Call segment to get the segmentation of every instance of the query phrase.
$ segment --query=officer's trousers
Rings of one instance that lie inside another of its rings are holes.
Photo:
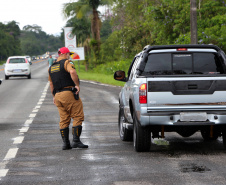
[[[60,129],[62,129],[66,128],[70,125],[71,117],[73,120],[73,127],[81,125],[84,120],[84,118],[83,105],[81,100],[79,97],[79,100],[75,100],[73,93],[70,91],[63,91],[55,94],[55,103],[58,109],[60,117],[60,121],[59,123]]]

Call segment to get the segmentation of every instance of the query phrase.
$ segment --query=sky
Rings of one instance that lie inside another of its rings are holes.
[[[19,26],[21,30],[26,25],[31,25],[35,24],[42,27],[42,31],[46,32],[48,34],[59,35],[61,31],[61,30],[66,24],[67,20],[64,16],[62,12],[63,8],[63,4],[66,3],[70,2],[70,0],[0,0],[0,23],[1,21],[4,25],[5,24],[10,21],[15,21],[19,23]]]

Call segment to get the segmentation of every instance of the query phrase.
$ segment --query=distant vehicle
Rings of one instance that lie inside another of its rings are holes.
[[[54,55],[52,55],[52,57],[56,63],[58,56]]]
[[[30,65],[32,65],[31,58],[30,56],[26,56],[27,59]]]
[[[32,60],[36,60],[36,56],[32,56]]]
[[[4,73],[5,71],[5,78],[6,80],[10,78],[9,77],[26,76],[29,80],[31,77],[31,72],[30,65],[28,59],[24,56],[13,56],[8,58],[6,63],[5,66]]]

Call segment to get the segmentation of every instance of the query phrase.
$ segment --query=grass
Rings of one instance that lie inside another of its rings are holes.
[[[80,79],[83,80],[88,80],[98,82],[105,84],[113,85],[118,86],[124,86],[125,82],[122,82],[114,80],[113,74],[104,74],[90,71],[88,72],[85,71],[85,66],[80,64],[79,66],[77,62],[74,62],[77,74],[78,74]]]
[[[80,79],[83,80],[88,80],[102,83],[107,84],[118,86],[124,86],[124,82],[122,82],[114,80],[113,75],[114,74],[110,75],[102,74],[98,73],[84,72],[79,72],[77,71],[78,74]]]
[[[5,59],[4,61],[0,61],[0,65],[4,65],[2,64],[6,63]]]

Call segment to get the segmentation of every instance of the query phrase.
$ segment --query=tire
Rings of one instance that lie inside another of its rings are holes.
[[[29,79],[31,79],[31,73],[26,77]]]
[[[123,123],[125,120],[124,113],[122,108],[120,108],[119,111],[118,119],[119,133],[120,139],[123,141],[132,141],[133,139],[133,131],[131,130],[129,130],[123,127]]]
[[[136,114],[134,111],[133,116],[133,123],[134,127],[133,132],[133,142],[135,151],[140,152],[148,152],[150,150],[151,144],[151,133],[149,128],[143,128],[140,126],[136,116]]]
[[[201,134],[204,140],[207,141],[212,141],[217,140],[219,134],[216,132],[215,133],[213,129],[213,137],[210,137],[210,128],[209,127],[205,129],[203,129],[201,130]]]
[[[9,76],[5,75],[5,80],[8,80],[9,78]]]
[[[225,150],[226,148],[226,127],[223,127],[222,135],[223,139],[223,143]]]

